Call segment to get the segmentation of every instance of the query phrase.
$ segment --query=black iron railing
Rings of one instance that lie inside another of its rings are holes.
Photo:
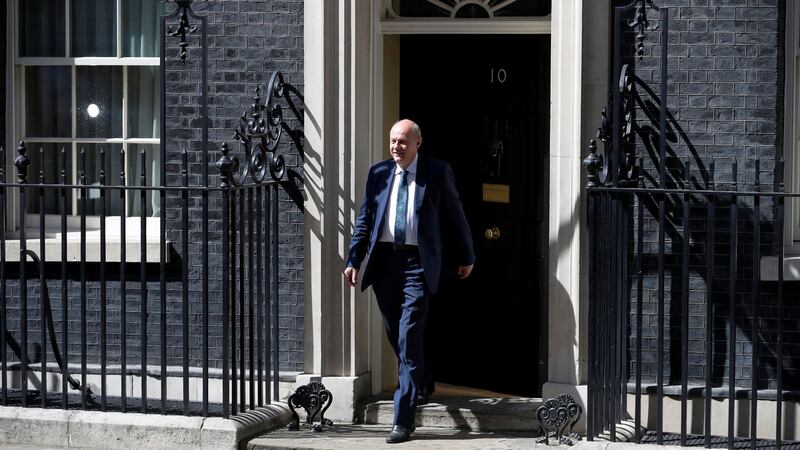
[[[686,160],[680,186],[666,188],[646,187],[644,181],[624,187],[588,186],[590,279],[590,316],[599,318],[590,322],[590,438],[607,433],[615,440],[617,425],[630,419],[636,431],[634,438],[640,442],[646,429],[659,444],[664,442],[664,401],[668,396],[680,402],[680,428],[671,430],[684,446],[690,439],[688,416],[689,403],[702,399],[702,408],[694,408],[693,427],[702,429],[701,442],[710,447],[722,435],[731,448],[743,437],[760,446],[759,437],[776,437],[772,444],[780,448],[784,421],[784,395],[797,387],[784,385],[785,320],[790,320],[784,297],[784,215],[786,202],[800,195],[784,193],[782,183],[777,191],[760,183],[760,162],[754,161],[755,179],[746,191],[737,181],[738,165],[735,159],[730,166],[733,180],[720,187],[714,180],[714,163],[708,169],[708,180],[696,188],[702,171],[693,177]],[[712,399],[727,400],[728,430],[712,430]],[[759,416],[774,413],[775,430],[758,429]],[[774,400],[773,411],[759,411],[759,399]],[[642,408],[642,398],[650,398],[649,414],[645,423]],[[690,369],[690,356],[700,359],[691,363],[702,368],[702,375]],[[774,376],[769,380],[759,378],[768,369]],[[693,323],[694,332],[690,336],[690,321],[694,317],[702,321]],[[763,334],[759,326],[766,323],[771,327]],[[748,424],[742,428],[740,417]],[[666,235],[672,246],[665,245]]]
[[[632,428],[631,439],[637,442],[673,443],[682,445],[772,447],[784,447],[786,413],[784,402],[797,395],[797,380],[786,380],[787,360],[796,344],[786,328],[791,316],[786,300],[784,272],[784,218],[786,204],[800,195],[783,191],[783,163],[769,160],[748,159],[741,168],[733,154],[722,163],[702,159],[687,146],[687,160],[679,161],[674,147],[683,135],[680,125],[668,110],[668,8],[654,6],[650,0],[634,0],[627,6],[615,7],[611,107],[604,111],[598,137],[605,145],[602,157],[594,140],[584,164],[587,169],[589,269],[589,348],[587,426],[588,439],[620,439]],[[636,61],[648,57],[659,61],[647,67],[660,75],[655,90],[635,74]],[[727,426],[714,429],[714,399],[726,402]],[[658,30],[661,36],[656,44],[645,46],[646,34]],[[665,416],[669,402],[677,402],[681,414]],[[760,417],[774,417],[766,431]]]
[[[99,184],[86,185],[86,153],[81,153],[78,169],[80,184],[68,184],[64,175],[61,184],[44,184],[44,171],[39,171],[37,183],[28,183],[27,167],[31,162],[25,143],[20,144],[16,161],[17,182],[8,182],[0,170],[0,207],[14,197],[19,225],[16,232],[5,232],[0,245],[0,347],[2,354],[0,401],[4,404],[51,407],[45,382],[54,371],[62,375],[60,407],[74,407],[68,393],[75,388],[80,394],[80,408],[129,411],[128,378],[133,374],[141,377],[136,412],[159,408],[148,401],[153,379],[160,380],[160,413],[171,412],[168,399],[182,399],[182,413],[209,415],[209,369],[215,365],[209,358],[210,350],[221,363],[222,416],[253,408],[278,397],[277,325],[279,261],[277,257],[280,178],[265,178],[245,184],[234,183],[236,162],[225,144],[220,161],[220,187],[189,186],[188,153],[182,152],[179,186],[147,186],[147,167],[143,163],[139,185],[107,185],[104,169],[100,171]],[[141,210],[146,212],[146,192],[157,192],[172,217],[167,240],[153,239],[147,217],[124,217],[130,202],[142,202]],[[100,211],[96,241],[87,240],[87,204],[91,190],[98,192]],[[68,192],[72,192],[80,205],[78,237],[70,243]],[[221,271],[201,263],[210,253],[192,254],[189,247],[202,243],[201,249],[218,245],[220,239],[223,245],[209,252],[221,258]],[[59,198],[60,226],[47,226],[44,204],[48,198]],[[190,203],[203,197],[221,207],[212,215],[205,211],[191,219]],[[180,394],[168,392],[168,373],[180,361]],[[110,227],[106,208],[110,198],[119,196],[120,218]],[[88,388],[89,363],[98,368],[100,392]],[[30,191],[36,194],[40,206],[38,214],[31,214],[26,200]],[[260,165],[279,175],[284,170],[278,158]],[[190,395],[190,379],[197,378],[203,395]],[[27,354],[35,331],[38,335],[35,359]],[[49,295],[53,289],[60,291],[61,305],[50,304]],[[116,383],[117,399],[109,400],[108,383]],[[214,333],[209,324],[222,319],[222,333]],[[154,245],[163,250],[155,260],[147,254]],[[60,173],[66,173],[66,152],[61,151]],[[120,349],[110,364],[107,350],[110,346]],[[190,369],[190,356],[198,363],[202,376]],[[77,324],[69,318],[75,305],[80,310]],[[214,230],[204,233],[196,222],[208,223]],[[201,411],[193,410],[189,403],[195,400],[203,402]],[[101,167],[107,167],[105,151],[99,151]],[[58,368],[48,366],[48,355],[54,355]],[[32,310],[41,321],[38,327],[28,315]],[[153,264],[159,269],[158,282],[154,287]],[[109,303],[113,303],[114,320],[108,321]],[[202,297],[201,312],[190,303]],[[38,217],[38,227],[30,228],[30,217]],[[80,351],[74,354],[76,332],[79,336]],[[35,371],[38,378],[33,388],[28,381]],[[136,355],[126,354],[132,345],[140,349]],[[17,255],[9,255],[8,246],[18,247]],[[125,224],[140,229],[132,235]],[[0,221],[6,222],[6,209],[2,209]],[[132,243],[138,248],[138,255],[131,255]],[[158,357],[151,359],[154,348],[157,341]],[[12,377],[18,389],[7,386]],[[190,325],[190,320],[202,322],[203,326]],[[78,372],[81,381],[69,381]],[[43,149],[36,156],[44,161]],[[19,317],[8,317],[12,309]],[[138,322],[133,332],[127,327]],[[88,349],[97,344],[99,352]],[[121,180],[128,178],[123,168]],[[208,290],[197,286],[217,286]],[[158,305],[155,313],[147,308]],[[14,351],[9,356],[6,344]],[[179,316],[180,323],[170,322]]]
[[[127,166],[125,153],[98,151],[96,182],[89,184],[87,154],[82,149],[76,161],[77,184],[66,175],[73,170],[63,149],[57,159],[58,182],[49,182],[44,149],[29,149],[23,141],[16,150],[14,180],[7,180],[5,151],[0,147],[0,392],[0,404],[19,406],[227,417],[279,400],[279,208],[279,192],[284,189],[292,196],[297,178],[280,153],[290,146],[302,154],[302,95],[276,71],[267,85],[263,102],[258,87],[252,108],[244,114],[234,133],[241,149],[241,159],[224,143],[219,153],[209,149],[207,19],[192,12],[192,0],[178,0],[176,9],[161,19],[161,125],[167,126],[166,70],[181,70],[191,51],[199,47],[201,78],[197,115],[201,137],[194,149],[168,153],[172,140],[168,130],[161,133],[159,168],[149,168],[147,154],[127,155],[127,160],[140,160],[135,174]],[[167,61],[166,41],[178,37],[180,50],[177,65]],[[284,120],[281,102],[295,114],[291,123]],[[119,167],[117,183],[111,182],[110,167]],[[38,161],[38,173],[28,174],[32,160]],[[284,132],[291,137],[290,145],[279,145]],[[215,164],[219,173],[208,173]]]

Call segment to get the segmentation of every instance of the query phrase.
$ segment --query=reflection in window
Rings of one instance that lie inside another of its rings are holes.
[[[164,0],[17,0],[20,10],[17,54],[25,58],[16,60],[14,82],[19,90],[19,101],[15,106],[22,126],[13,139],[27,141],[32,164],[28,179],[29,183],[38,184],[39,170],[43,171],[47,183],[60,184],[60,148],[66,149],[68,185],[80,185],[81,150],[85,152],[85,182],[90,186],[99,184],[101,170],[105,170],[106,185],[121,185],[121,172],[126,171],[125,185],[136,186],[142,185],[141,171],[146,170],[145,184],[151,187],[160,183],[160,70],[159,66],[161,17],[166,9]],[[123,208],[120,191],[106,191],[106,215],[145,215],[156,218],[161,212],[158,193],[131,191],[125,193],[127,206]],[[100,189],[88,188],[83,199],[80,192],[68,188],[68,215],[80,214],[85,199],[87,215],[95,216],[100,214]],[[60,214],[61,202],[56,189],[47,189],[43,213]],[[29,213],[40,213],[38,190],[33,188],[26,193]],[[100,149],[105,151],[105,168],[100,167]],[[84,61],[81,57],[103,57],[102,61]],[[44,149],[44,162],[40,161],[39,148]],[[145,158],[143,163],[139,156],[143,150]],[[141,198],[147,203],[142,207]]]
[[[77,137],[84,138],[117,138],[122,137],[122,104],[123,84],[122,67],[107,67],[81,66],[76,68],[77,84],[77,109],[76,113],[77,123]]]
[[[71,137],[71,71],[69,66],[34,66],[25,68],[25,125],[26,135],[30,137]]]

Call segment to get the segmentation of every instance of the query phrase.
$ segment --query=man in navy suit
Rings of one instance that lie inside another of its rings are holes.
[[[391,128],[389,144],[392,158],[372,166],[368,175],[365,195],[355,225],[344,276],[348,285],[355,286],[362,261],[368,257],[362,276],[362,291],[372,284],[390,342],[398,358],[399,368],[399,384],[394,396],[394,425],[386,441],[392,443],[408,441],[414,428],[415,410],[423,382],[424,366],[423,341],[429,295],[436,293],[443,274],[449,268],[443,267],[444,235],[448,235],[447,243],[454,242],[453,248],[448,250],[456,258],[458,278],[464,279],[471,273],[475,259],[471,234],[456,188],[453,170],[445,163],[417,153],[423,139],[418,125],[410,120],[400,120]]]

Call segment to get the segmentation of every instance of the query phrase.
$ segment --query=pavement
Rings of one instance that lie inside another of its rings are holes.
[[[536,434],[528,432],[479,432],[460,429],[433,427],[418,427],[412,436],[412,441],[400,444],[386,444],[385,439],[392,426],[386,425],[336,425],[331,429],[327,429],[323,432],[315,432],[305,429],[298,431],[276,430],[251,440],[247,445],[247,450],[299,450],[308,449],[331,450],[378,449],[515,449],[547,448],[546,444],[536,444]],[[602,441],[588,442],[583,440],[570,447],[564,446],[560,448],[583,449],[631,449],[644,450],[669,447],[646,444],[613,443]]]

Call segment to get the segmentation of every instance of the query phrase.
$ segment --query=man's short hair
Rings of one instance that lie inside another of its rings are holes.
[[[421,130],[418,124],[412,120],[408,119],[403,119],[396,121],[392,128],[401,122],[404,121],[410,122],[411,126],[411,130],[417,137],[418,138],[422,138],[422,135]]]

